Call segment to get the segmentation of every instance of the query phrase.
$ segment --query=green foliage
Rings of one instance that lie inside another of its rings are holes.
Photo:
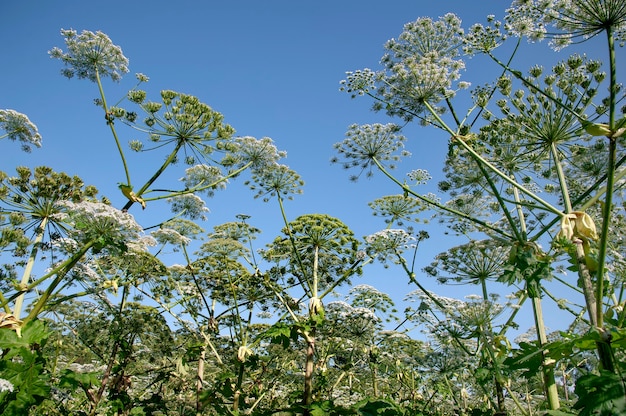
[[[29,409],[41,403],[50,393],[50,376],[46,369],[47,360],[42,351],[49,334],[47,329],[42,321],[36,320],[29,322],[22,330],[22,338],[18,337],[15,331],[0,328],[0,347],[2,351],[2,356],[0,362],[0,378],[9,381],[13,386],[13,391],[0,392],[0,413],[9,416],[20,416],[28,413]]]
[[[617,374],[604,370],[600,370],[598,374],[591,373],[584,375],[577,380],[575,392],[578,396],[578,400],[574,406],[574,408],[580,411],[579,416],[586,416],[598,415],[605,416],[626,414],[626,380],[621,374]],[[621,371],[626,370],[626,365],[620,363]]]

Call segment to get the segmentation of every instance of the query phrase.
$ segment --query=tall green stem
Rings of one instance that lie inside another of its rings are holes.
[[[512,236],[488,223],[462,212],[449,207],[416,193],[396,178],[375,158],[372,159],[380,171],[392,181],[402,188],[405,193],[414,196],[414,197],[432,207],[477,224],[507,239],[507,240],[512,239]]]
[[[603,323],[603,311],[601,298],[602,300],[604,296],[604,280],[605,268],[612,208],[614,188],[614,177],[616,160],[617,144],[617,138],[609,137],[609,148],[607,168],[607,176],[606,191],[602,216],[602,222],[598,252],[598,263],[596,288],[597,308],[596,312],[597,316],[597,325],[602,331]],[[615,111],[617,86],[614,41],[612,34],[612,27],[607,27],[607,33],[609,53],[610,73],[609,118],[609,127],[612,132],[615,125]]]
[[[453,138],[453,140],[466,150],[478,163],[488,168],[488,169],[510,185],[518,189],[544,207],[546,210],[561,216],[561,212],[555,207],[531,191],[527,189],[498,168],[475,151],[472,146],[453,130],[449,128],[436,111],[428,102],[424,102],[424,104],[431,114],[437,121]]]
[[[162,165],[153,175],[136,193],[138,197],[142,195],[159,177],[166,169],[175,160],[179,150],[181,149],[184,143],[183,141],[178,141],[174,149],[170,154]],[[126,211],[133,205],[134,201],[129,200],[123,208],[122,210]]]
[[[113,118],[109,112],[109,110],[99,74],[97,67],[95,68],[96,74],[96,79],[100,94],[104,111],[105,111],[105,117],[113,135],[124,169],[127,183],[129,185],[131,185],[131,181],[129,172],[127,164],[123,150],[116,131],[114,124]]]
[[[45,291],[41,295],[26,318],[24,318],[24,324],[37,317],[44,307],[58,285],[68,273],[96,242],[96,240],[92,240],[86,244],[76,253],[63,263],[61,268],[57,268],[56,276]]]
[[[557,410],[560,406],[558,391],[555,380],[554,367],[554,360],[548,359],[543,351],[542,353],[542,373],[544,385],[544,390],[548,404],[549,410]],[[540,348],[547,344],[547,337],[545,328],[540,294],[542,290],[540,283],[537,283],[537,288],[531,292],[527,287],[526,294],[537,292],[536,296],[530,296],[532,304],[537,336]],[[521,199],[518,188],[513,188],[514,196],[518,209],[518,213],[522,235],[527,236],[527,224],[525,219],[525,215],[519,203]],[[568,193],[564,190],[564,199],[566,206],[570,206]],[[555,162],[558,172],[562,173],[562,168],[557,158]],[[556,148],[553,143],[552,148],[555,158],[557,157]],[[565,187],[564,178],[559,175],[559,179],[563,179],[563,185]]]
[[[20,282],[20,288],[21,292],[15,301],[13,313],[14,317],[19,320],[21,315],[24,298],[26,293],[25,289],[30,279],[36,258],[38,254],[40,245],[43,239],[48,219],[47,217],[44,217],[36,229],[36,233],[32,248]]]

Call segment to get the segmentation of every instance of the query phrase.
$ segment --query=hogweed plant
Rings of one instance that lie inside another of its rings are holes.
[[[516,286],[522,285],[526,297],[531,298],[538,336],[537,347],[543,356],[544,386],[548,409],[557,410],[560,404],[553,377],[554,359],[546,355],[555,345],[548,344],[543,325],[541,299],[549,280],[563,281],[555,271],[564,263],[579,276],[574,289],[582,294],[590,335],[595,341],[600,364],[596,377],[622,374],[612,339],[623,338],[623,320],[615,320],[615,305],[623,305],[623,279],[611,262],[621,263],[621,256],[612,247],[621,240],[614,226],[621,202],[620,184],[625,174],[623,144],[626,131],[626,118],[619,106],[624,97],[618,77],[616,54],[618,45],[623,46],[626,27],[626,9],[621,1],[599,0],[590,2],[519,0],[508,9],[503,23],[488,15],[487,25],[475,24],[465,33],[457,16],[447,15],[436,21],[425,17],[406,25],[400,36],[387,42],[382,71],[362,70],[348,72],[340,88],[353,96],[370,96],[374,101],[373,110],[435,128],[449,138],[444,172],[446,177],[438,187],[450,197],[447,203],[434,196],[420,194],[413,184],[393,175],[391,169],[409,143],[397,127],[350,126],[346,139],[335,146],[341,156],[334,159],[348,168],[377,169],[399,187],[402,195],[423,204],[443,222],[450,222],[454,231],[475,241],[485,235],[499,251],[510,253],[497,280]],[[513,58],[520,53],[524,36],[533,42],[549,38],[551,47],[559,50],[573,43],[581,51],[589,39],[601,36],[606,37],[607,76],[601,62],[576,53],[546,71],[539,63],[524,71],[512,67]],[[465,57],[486,56],[500,73],[493,82],[470,90],[471,106],[461,111],[463,92],[470,84],[461,80]],[[590,411],[620,406],[626,393],[622,383],[606,401],[583,402],[585,385],[581,385],[577,407]],[[507,53],[501,45],[514,43]]]
[[[26,115],[10,109],[6,109],[4,110],[0,110],[0,125],[5,133],[0,135],[0,139],[7,138],[13,141],[18,141],[22,143],[22,149],[27,152],[31,152],[31,144],[37,147],[41,147],[42,138],[36,125],[32,123]]]

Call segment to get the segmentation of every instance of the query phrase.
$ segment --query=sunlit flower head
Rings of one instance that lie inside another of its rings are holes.
[[[479,24],[473,24],[464,37],[464,44],[463,49],[466,54],[471,55],[477,53],[488,53],[502,44],[503,44],[507,37],[507,33],[502,30],[502,23],[495,19],[493,15],[487,16],[487,25]]]
[[[69,78],[75,76],[81,79],[86,78],[95,83],[98,77],[110,77],[115,81],[119,81],[124,74],[128,72],[128,59],[124,56],[120,47],[113,44],[109,37],[100,31],[94,32],[85,30],[79,34],[73,29],[61,29],[61,35],[65,37],[67,52],[63,52],[60,48],[56,47],[49,51],[49,55],[53,58],[62,60],[66,67],[62,71],[63,75]]]
[[[132,215],[103,203],[97,202],[89,202],[85,201],[77,203],[69,201],[63,201],[58,204],[67,208],[67,216],[66,220],[74,226],[68,233],[70,236],[78,241],[87,242],[97,240],[104,246],[121,248],[126,246],[126,243],[137,240],[141,238],[142,227],[137,224]]]
[[[532,40],[550,39],[552,47],[558,50],[574,42],[583,41],[609,29],[614,37],[623,44],[626,40],[626,4],[621,0],[515,0],[507,11],[506,21],[510,31],[514,34],[520,36],[528,36]]]
[[[5,131],[4,135],[0,135],[0,139],[4,138],[8,138],[13,141],[18,141],[22,143],[22,149],[28,153],[30,150],[30,144],[40,148],[42,138],[38,131],[36,125],[32,123],[26,115],[10,109],[0,110],[0,128]]]
[[[460,48],[463,43],[463,31],[460,18],[453,14],[447,14],[438,20],[423,17],[406,24],[403,31],[398,38],[389,40],[384,47],[389,51],[381,60],[387,71],[377,76],[378,94],[384,102],[392,104],[386,108],[388,114],[401,116],[408,120],[424,112],[426,101],[433,106],[443,99],[454,95],[451,84],[460,78],[461,71],[465,66],[463,61],[457,58],[460,53]],[[382,105],[377,109],[383,109]]]
[[[376,199],[368,204],[373,211],[373,215],[383,217],[386,223],[393,224],[403,225],[404,221],[413,222],[419,221],[416,215],[425,210],[427,207],[415,198],[406,197],[402,195],[389,195]]]
[[[364,237],[367,246],[366,250],[369,255],[376,258],[383,263],[390,261],[397,262],[400,255],[407,249],[414,249],[416,246],[416,239],[408,233],[401,229],[386,229]]]
[[[185,176],[180,179],[185,185],[186,189],[200,189],[212,197],[215,190],[225,189],[228,182],[224,177],[220,167],[204,164],[199,164],[186,169],[185,172]]]
[[[360,125],[354,124],[350,126],[343,141],[335,144],[334,147],[340,155],[345,160],[341,162],[346,169],[354,167],[360,168],[361,172],[367,170],[367,176],[372,176],[373,172],[372,168],[376,167],[379,162],[382,166],[391,161],[388,167],[395,168],[395,162],[399,161],[402,156],[408,156],[411,154],[404,149],[405,136],[399,134],[400,129],[397,125],[389,123],[390,124],[372,124]],[[353,181],[359,178],[360,174],[352,177]],[[332,162],[339,162],[339,158],[334,158]]]
[[[375,87],[375,80],[376,74],[371,70],[367,68],[362,70],[350,71],[346,72],[346,79],[340,82],[340,91],[344,91],[350,93],[353,98],[360,95],[368,94],[374,91]]]
[[[205,214],[209,212],[203,199],[196,195],[191,193],[188,193],[175,196],[167,199],[167,202],[170,203],[172,212],[176,213],[180,213],[185,217],[194,220],[198,219],[203,220],[207,219]]]
[[[235,152],[242,166],[251,163],[252,170],[261,170],[269,166],[277,164],[280,159],[287,156],[286,151],[279,151],[272,140],[267,137],[260,139],[248,136],[236,138],[234,141],[236,146]]]
[[[257,191],[255,198],[263,197],[263,199],[266,203],[271,198],[276,196],[283,198],[292,199],[294,195],[302,193],[302,189],[304,182],[298,174],[285,165],[277,164],[258,172],[253,172],[252,180],[245,182],[251,189]]]
[[[5,379],[0,378],[0,393],[5,392],[12,392],[14,391],[14,387],[12,383],[9,381]]]

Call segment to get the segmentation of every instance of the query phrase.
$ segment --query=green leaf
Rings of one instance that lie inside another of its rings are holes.
[[[62,373],[59,380],[59,387],[75,390],[79,388],[89,388],[90,386],[97,385],[99,381],[99,376],[97,372],[83,373],[78,373],[68,369],[65,369]]]
[[[579,416],[585,416],[600,415],[605,416],[626,414],[626,393],[624,389],[624,385],[625,381],[618,375],[607,371],[601,370],[599,375],[590,373],[579,378],[576,383],[575,392],[578,396],[578,400],[574,406],[575,409],[580,409]]]
[[[292,326],[282,323],[276,323],[269,328],[258,336],[259,338],[264,339],[270,338],[271,342],[277,344],[281,344],[285,348],[289,347],[290,341],[293,337]]]
[[[382,400],[373,400],[369,399],[364,401],[357,403],[358,414],[364,416],[396,416],[405,415],[404,411],[394,403],[388,401]]]

